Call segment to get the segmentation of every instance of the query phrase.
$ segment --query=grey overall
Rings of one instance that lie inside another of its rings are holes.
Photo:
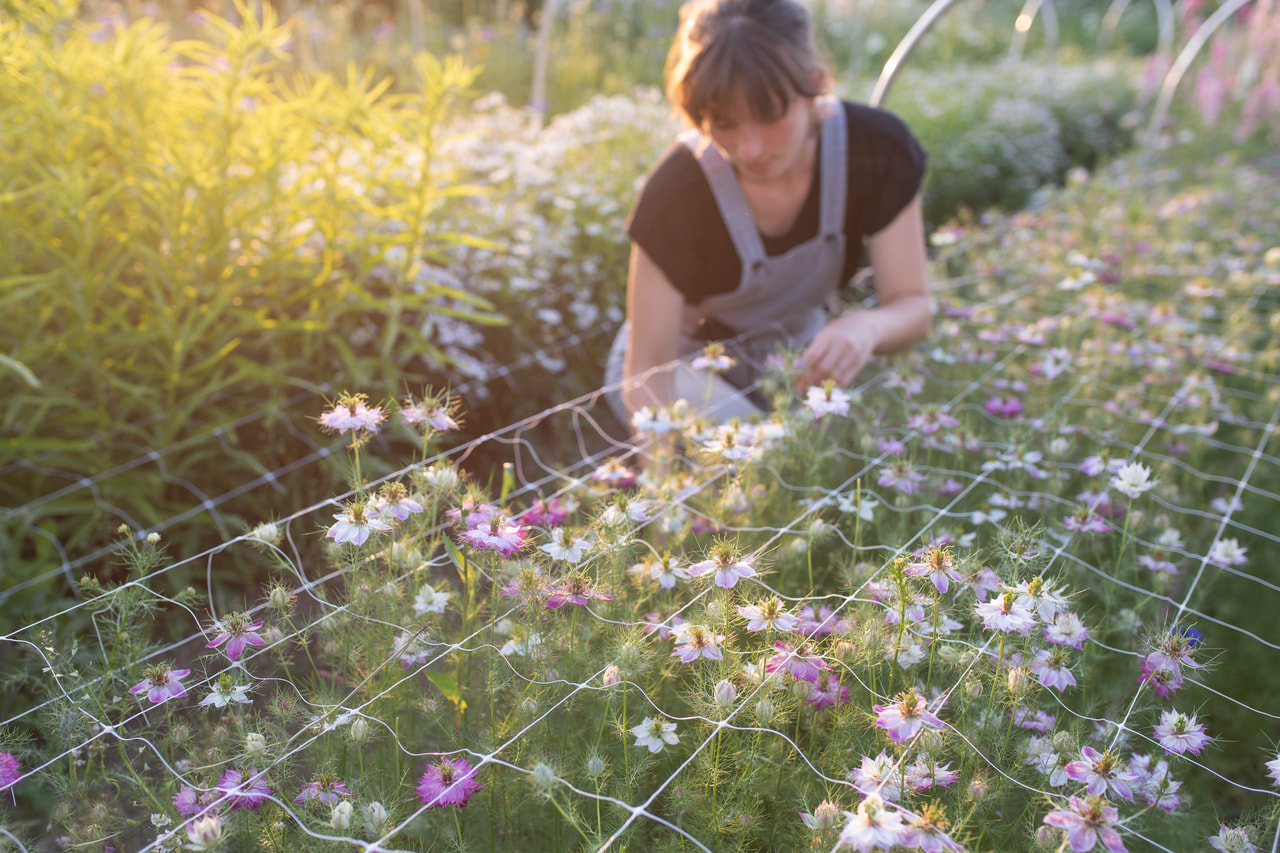
[[[838,289],[845,258],[845,218],[847,179],[847,133],[844,108],[835,98],[819,99],[824,114],[818,175],[820,216],[818,235],[776,256],[767,256],[762,239],[731,165],[708,138],[690,130],[680,140],[692,150],[705,176],[743,266],[737,289],[706,297],[700,304],[684,303],[678,354],[685,364],[677,366],[676,397],[684,396],[697,409],[724,417],[741,416],[761,409],[739,389],[750,389],[763,371],[767,356],[780,349],[806,347],[826,324],[825,302]],[[686,363],[701,352],[709,339],[703,330],[709,325],[730,332],[721,343],[738,362],[732,370],[721,374],[739,400],[698,400],[681,391],[682,387],[700,389],[694,393],[701,398],[709,384],[706,377],[680,382],[681,374],[693,373]],[[613,387],[621,382],[629,329],[625,323],[614,340],[606,370],[606,384]],[[609,395],[609,403],[620,416],[624,414],[620,392]]]

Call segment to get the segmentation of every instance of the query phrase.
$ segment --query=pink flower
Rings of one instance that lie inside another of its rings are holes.
[[[265,773],[247,772],[228,768],[214,790],[221,794],[221,801],[229,804],[231,812],[247,808],[256,812],[261,802],[272,796],[273,792],[267,784],[265,778]]]
[[[904,843],[908,835],[901,813],[895,808],[888,806],[877,794],[871,794],[860,803],[856,812],[844,812],[847,821],[837,841],[836,849],[847,848],[865,853],[879,849],[888,850],[893,847]]]
[[[563,523],[568,517],[568,512],[562,508],[559,498],[554,498],[545,502],[541,499],[536,499],[522,517],[522,521],[529,525],[544,527],[554,527]]]
[[[778,641],[774,645],[782,654],[772,656],[766,663],[766,673],[772,673],[781,668],[786,670],[795,678],[813,683],[817,682],[821,671],[832,669],[831,665],[817,655],[812,653],[812,646],[808,643],[804,643],[794,650],[788,644]]]
[[[965,853],[965,848],[948,836],[943,829],[925,815],[920,815],[909,812],[904,809],[902,813],[908,821],[906,838],[900,843],[902,847],[929,853]]]
[[[1205,733],[1203,725],[1198,724],[1195,714],[1188,716],[1180,712],[1166,710],[1161,713],[1160,723],[1154,727],[1154,733],[1161,745],[1170,753],[1183,754],[1189,752],[1195,756],[1213,739]]]
[[[1044,635],[1047,641],[1054,644],[1073,647],[1078,650],[1082,648],[1083,642],[1088,636],[1088,630],[1078,615],[1073,612],[1061,612],[1055,615],[1053,623],[1044,629]]]
[[[1110,853],[1126,853],[1126,849],[1118,833],[1110,826],[1118,820],[1118,810],[1093,796],[1087,800],[1073,796],[1070,800],[1070,810],[1057,810],[1046,815],[1043,820],[1045,824],[1065,830],[1072,853],[1087,853],[1100,840]]]
[[[349,430],[358,430],[363,429],[376,433],[385,416],[380,407],[369,408],[362,395],[343,395],[335,406],[321,415],[319,421],[322,427],[342,434]]]
[[[1264,764],[1268,770],[1268,776],[1276,786],[1280,786],[1280,755],[1275,759]]]
[[[960,582],[961,577],[954,567],[953,559],[947,550],[940,548],[930,548],[918,561],[908,564],[904,570],[907,574],[917,577],[927,577],[933,584],[938,593],[944,594],[948,591],[951,581]]]
[[[1063,693],[1068,686],[1076,686],[1077,682],[1067,665],[1066,655],[1060,650],[1041,649],[1029,665],[1030,671],[1036,676],[1045,687],[1054,688]]]
[[[807,391],[804,405],[819,419],[827,415],[847,416],[850,409],[851,398],[849,394],[842,390],[835,388],[833,384],[829,383],[823,386],[810,386]]]
[[[504,513],[496,512],[483,524],[468,529],[461,534],[462,539],[476,549],[496,550],[502,557],[509,557],[521,550],[525,544],[525,533],[523,528],[512,522]]]
[[[897,702],[885,706],[873,705],[873,709],[878,715],[875,725],[886,730],[891,739],[900,744],[913,738],[923,727],[938,729],[943,727],[944,723],[928,709],[924,699],[911,690],[901,694]]]
[[[225,643],[227,657],[233,661],[237,660],[243,652],[246,646],[264,646],[266,641],[255,631],[263,625],[262,621],[250,622],[245,614],[234,613],[214,625],[219,634],[214,640],[206,644],[206,648],[217,648]]]
[[[1126,769],[1125,762],[1116,754],[1109,750],[1104,753],[1099,753],[1091,747],[1085,745],[1081,751],[1082,759],[1068,763],[1065,767],[1065,772],[1070,780],[1086,783],[1086,793],[1092,797],[1103,796],[1109,788],[1116,796],[1129,800],[1133,797],[1130,783],[1136,781],[1137,776]]]
[[[482,788],[482,784],[476,777],[476,768],[472,768],[466,759],[455,759],[443,758],[438,765],[428,767],[415,790],[421,802],[429,808],[439,808],[448,806],[465,807],[472,796]]]
[[[842,702],[847,702],[851,694],[851,686],[841,686],[839,674],[833,673],[827,673],[818,678],[806,699],[816,709],[833,706]]]
[[[0,791],[6,790],[13,786],[21,776],[20,764],[16,757],[11,752],[0,752]]]
[[[992,396],[984,405],[985,410],[994,416],[1004,418],[1014,418],[1023,411],[1024,407],[1019,398],[1012,396],[1006,397]]]
[[[404,400],[400,410],[401,420],[405,425],[420,424],[425,424],[438,431],[459,429],[459,424],[452,412],[452,405],[447,401],[443,403],[436,399],[430,399],[420,402],[415,402],[411,396]]]
[[[705,627],[698,625],[683,625],[673,630],[678,644],[670,656],[678,658],[683,662],[690,663],[702,658],[719,661],[723,659],[723,655],[716,643],[724,640],[724,636],[715,634]]]
[[[352,796],[352,792],[347,789],[344,782],[334,779],[322,774],[318,779],[312,781],[303,786],[299,795],[295,798],[294,802],[305,802],[315,799],[322,803],[330,805],[337,804],[342,796]]]
[[[150,666],[146,672],[146,678],[130,689],[130,693],[135,695],[146,691],[149,700],[154,704],[160,704],[171,698],[180,698],[188,695],[179,680],[190,674],[190,669],[172,670],[166,665]]]
[[[583,575],[574,575],[565,582],[551,587],[550,592],[545,602],[548,609],[557,609],[567,603],[585,607],[591,600],[612,600],[613,596],[595,589],[590,577]]]

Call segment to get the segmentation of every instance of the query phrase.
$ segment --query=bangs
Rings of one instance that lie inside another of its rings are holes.
[[[705,129],[709,123],[728,119],[735,108],[744,102],[754,120],[768,122],[780,118],[788,109],[793,98],[818,96],[821,91],[811,91],[813,70],[804,56],[797,56],[795,49],[755,22],[740,18],[699,51],[694,44],[676,45],[673,49],[674,64],[670,69],[668,96],[694,127]]]

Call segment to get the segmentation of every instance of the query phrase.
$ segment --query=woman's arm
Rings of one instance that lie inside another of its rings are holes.
[[[830,378],[840,387],[849,386],[872,355],[896,352],[926,337],[931,327],[921,196],[917,194],[888,226],[868,238],[869,252],[879,304],[873,309],[850,311],[831,321],[815,338],[804,354],[806,368],[798,383],[801,390]]]
[[[633,243],[630,258],[627,297],[627,317],[629,324],[629,342],[623,370],[624,381],[643,375],[652,368],[671,362],[678,355],[678,338],[684,305],[684,298],[642,248]],[[668,406],[674,401],[672,371],[659,370],[650,372],[636,385],[624,384],[623,399],[629,411],[634,412],[643,406]]]

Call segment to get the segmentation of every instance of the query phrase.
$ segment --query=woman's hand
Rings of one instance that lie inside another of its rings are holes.
[[[874,354],[880,340],[880,332],[874,315],[865,311],[855,311],[843,315],[828,323],[818,334],[803,354],[804,368],[796,386],[802,393],[811,385],[819,385],[828,379],[832,379],[837,387],[848,387]]]

